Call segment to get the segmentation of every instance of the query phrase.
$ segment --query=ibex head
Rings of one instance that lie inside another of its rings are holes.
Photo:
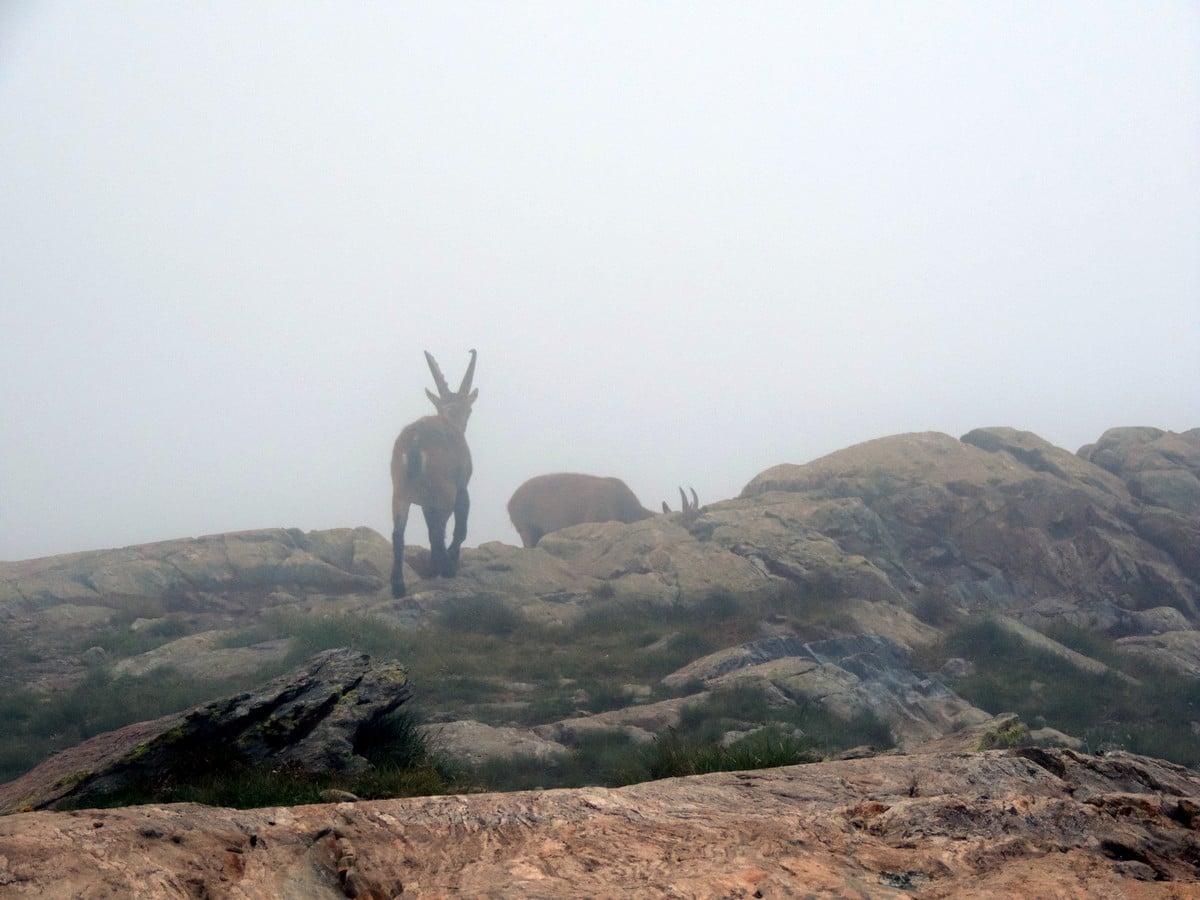
[[[426,388],[426,394],[436,408],[439,415],[453,423],[464,431],[474,402],[478,394],[478,389],[471,391],[471,387],[476,361],[476,349],[470,349],[471,359],[458,391],[451,391],[435,359],[429,352],[425,350],[425,356],[434,379],[438,392],[437,396]]]
[[[679,515],[680,523],[686,527],[696,520],[700,514],[706,511],[707,507],[700,507],[697,494],[694,488],[690,488],[692,498],[690,503],[682,487],[678,487],[681,500],[681,511]],[[662,510],[664,514],[672,513],[666,501],[662,501]]]

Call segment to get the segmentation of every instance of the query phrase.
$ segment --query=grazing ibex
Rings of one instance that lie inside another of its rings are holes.
[[[652,517],[656,514],[643,507],[628,486],[621,479],[571,473],[558,473],[533,477],[522,484],[514,493],[508,504],[509,515],[526,548],[534,547],[545,534],[580,523],[615,521],[631,523]],[[681,488],[685,517],[694,516],[698,501],[690,506]],[[663,511],[670,512],[664,501]]]
[[[698,497],[694,488],[690,488],[692,499],[690,503],[682,487],[678,487],[681,500],[681,511],[678,516],[680,522],[686,526],[695,521],[701,513],[707,511],[707,507],[701,508],[699,504]],[[662,501],[662,512],[670,515],[671,511],[667,501]]]
[[[430,536],[430,575],[453,576],[457,573],[460,548],[466,536],[469,507],[468,483],[472,473],[472,462],[465,436],[465,428],[478,391],[471,388],[477,353],[472,348],[470,361],[458,391],[452,393],[432,355],[426,350],[425,355],[438,390],[437,396],[427,389],[426,393],[437,409],[437,415],[420,418],[403,429],[395,442],[391,461],[393,534],[392,595],[398,598],[406,594],[403,572],[404,533],[410,507],[413,503],[422,507]],[[445,531],[451,513],[455,521],[452,541],[448,550],[445,544]]]

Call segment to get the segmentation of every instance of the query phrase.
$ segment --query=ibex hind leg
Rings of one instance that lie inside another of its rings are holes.
[[[447,554],[447,576],[457,575],[459,566],[460,548],[466,537],[470,503],[468,490],[464,487],[457,492],[454,510],[454,529],[452,541]]]
[[[424,513],[429,532],[430,553],[429,576],[441,576],[449,574],[446,570],[448,565],[447,552],[445,542],[445,533],[449,515],[433,509],[424,509]]]
[[[394,518],[392,538],[393,552],[393,564],[391,578],[392,594],[394,598],[400,598],[405,596],[406,590],[403,573],[403,563],[404,537],[408,512],[406,510]]]

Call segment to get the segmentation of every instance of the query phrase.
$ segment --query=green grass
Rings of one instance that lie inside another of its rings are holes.
[[[658,737],[642,752],[642,771],[636,771],[631,781],[639,781],[706,774],[715,772],[752,770],[820,761],[823,757],[803,740],[776,725],[753,733],[727,746],[683,737],[672,731]]]
[[[696,693],[700,684],[669,690],[660,684],[661,677],[712,651],[756,639],[764,616],[780,617],[803,634],[823,635],[853,626],[829,596],[797,588],[764,602],[743,604],[723,591],[668,607],[597,597],[576,620],[554,625],[529,621],[505,603],[486,596],[450,600],[419,626],[358,614],[324,616],[267,613],[252,626],[227,636],[220,645],[233,648],[286,637],[291,647],[287,660],[240,680],[199,682],[162,668],[143,678],[116,678],[98,666],[73,690],[46,697],[17,687],[0,700],[0,778],[13,777],[51,752],[99,733],[253,687],[325,649],[350,646],[381,661],[400,660],[408,669],[416,696],[404,709],[437,720],[473,718],[494,725],[529,726],[623,707],[631,703],[631,684],[650,689],[647,702]],[[560,759],[492,761],[466,779],[433,756],[395,754],[407,739],[390,733],[363,736],[364,747],[390,747],[356,783],[293,772],[250,772],[231,760],[211,779],[203,765],[190,777],[163,787],[163,797],[229,805],[314,802],[322,790],[336,788],[369,797],[470,788],[478,783],[494,789],[626,784],[650,778],[806,762],[864,744],[883,750],[893,744],[887,724],[867,714],[845,722],[815,704],[772,704],[757,686],[746,685],[718,691],[684,709],[676,729],[649,744],[636,744],[623,732],[592,732]],[[972,703],[992,712],[1014,711],[1034,727],[1049,725],[1084,739],[1093,751],[1116,746],[1190,765],[1200,764],[1200,747],[1188,724],[1200,719],[1200,680],[1158,670],[1121,654],[1109,640],[1065,625],[1051,630],[1052,637],[1139,680],[1082,671],[1068,660],[1028,644],[989,620],[972,620],[955,627],[939,644],[921,650],[913,662],[934,671],[948,658],[962,656],[974,662],[974,672],[951,686]],[[181,619],[168,615],[144,638],[164,639]],[[942,602],[930,601],[924,612],[931,620],[955,621]],[[746,735],[729,744],[727,733]]]
[[[93,646],[98,646],[104,649],[110,657],[118,659],[133,656],[153,649],[191,632],[191,627],[186,617],[178,613],[153,618],[135,632],[130,626],[134,620],[130,613],[126,612],[113,618],[105,628],[88,636],[82,649]]]
[[[1152,666],[1136,658],[1123,656],[1111,643],[1094,634],[1064,627],[1055,628],[1051,635],[1064,644],[1115,667],[1107,673],[1088,672],[1052,652],[1030,645],[988,618],[967,623],[919,654],[913,661],[935,671],[949,657],[963,657],[974,662],[974,673],[953,682],[950,687],[970,702],[992,713],[1013,712],[1036,727],[1044,724],[1083,739],[1090,751],[1118,748],[1191,766],[1200,765],[1200,746],[1189,724],[1200,719],[1200,679]]]
[[[887,724],[867,714],[847,722],[816,706],[770,706],[761,691],[748,685],[713,692],[704,701],[684,707],[678,726],[646,744],[635,743],[627,732],[615,729],[585,732],[568,755],[544,760],[522,757],[488,761],[473,772],[473,779],[490,790],[575,787],[594,785],[614,787],[655,779],[722,771],[737,771],[813,762],[865,743],[882,750],[894,745]],[[749,732],[726,746],[724,736],[729,732]]]
[[[455,599],[445,604],[420,627],[360,614],[314,615],[269,611],[253,624],[223,637],[218,647],[242,647],[274,639],[289,639],[288,658],[241,679],[201,681],[161,668],[143,677],[112,677],[109,667],[96,666],[76,688],[56,694],[35,695],[20,688],[9,692],[8,714],[0,720],[0,779],[15,777],[53,752],[100,733],[254,687],[326,649],[349,646],[381,661],[400,660],[408,669],[415,696],[409,707],[437,720],[472,718],[494,725],[535,725],[576,715],[594,714],[628,705],[630,684],[650,687],[650,701],[686,694],[698,686],[672,690],[659,684],[661,677],[710,652],[757,638],[759,616],[792,607],[814,616],[814,597],[789,596],[750,609],[726,591],[717,591],[668,607],[606,599],[594,600],[576,621],[558,626],[531,622],[502,602],[487,596]],[[186,619],[156,606],[137,610],[161,618],[135,635],[129,630],[131,611],[120,615],[100,640],[116,659],[160,644],[188,628]]]
[[[260,678],[200,680],[168,668],[160,668],[143,677],[113,676],[108,668],[97,667],[87,672],[82,681],[69,690],[54,694],[44,694],[21,688],[11,689],[0,703],[0,783],[15,778],[54,752],[131,723],[149,720],[254,686],[275,672],[264,672]]]

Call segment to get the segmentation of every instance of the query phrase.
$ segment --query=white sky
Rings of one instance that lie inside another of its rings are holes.
[[[760,470],[898,432],[1014,425],[1073,451],[1111,426],[1147,424],[1179,431],[1200,425],[1200,6],[1193,2],[628,3],[13,2],[0,11],[0,560],[254,528],[369,526],[390,535],[388,462],[394,437],[406,422],[430,412],[425,348],[456,386],[474,346],[480,395],[468,432],[475,461],[469,543],[518,540],[503,507],[526,477],[560,469],[622,476],[649,508],[691,483],[706,503],[733,496]],[[412,517],[408,540],[425,542],[420,515]]]

